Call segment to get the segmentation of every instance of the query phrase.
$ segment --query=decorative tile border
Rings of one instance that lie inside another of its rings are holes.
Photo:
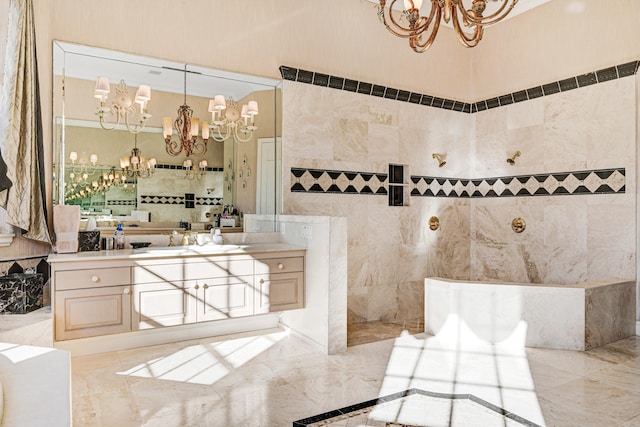
[[[167,164],[157,164],[155,169],[176,170],[180,170],[180,171],[184,170],[183,166],[181,165]],[[208,172],[220,172],[224,171],[224,168],[220,167],[207,167],[206,170]]]
[[[364,402],[328,412],[293,422],[293,427],[307,427],[317,423],[327,424],[340,422],[364,411],[370,411],[377,405],[387,404],[414,395],[423,396],[427,398],[434,398],[454,400],[460,400],[465,399],[475,403],[517,424],[530,427],[540,427],[539,425],[471,394],[451,394],[431,392],[419,389],[413,388],[407,390]]]
[[[429,95],[383,86],[372,83],[359,81],[286,66],[280,66],[280,72],[283,79],[292,81],[390,99],[405,102],[466,113],[473,113],[529,100],[608,81],[634,75],[638,72],[640,61],[636,60],[629,62],[538,86],[471,103],[436,97]]]
[[[511,197],[625,193],[626,179],[626,168],[592,170],[472,179],[422,176],[410,176],[410,195],[418,197],[443,197],[466,198]],[[388,175],[383,173],[362,172],[296,168],[291,168],[291,192],[345,194],[388,195]]]
[[[197,197],[190,193],[189,194],[168,196],[164,195],[140,195],[140,203],[143,204],[168,205],[181,205],[186,206],[188,203],[192,208],[195,206],[215,206],[222,205],[223,198],[209,197]]]
[[[473,198],[533,196],[599,194],[624,193],[626,181],[625,168],[605,169],[515,176],[475,179],[443,178],[423,176],[411,176],[412,185],[411,196]]]
[[[384,173],[377,173],[350,171],[346,171],[315,169],[291,168],[292,180],[291,192],[321,193],[360,194],[372,195],[370,194],[383,195],[388,195],[387,186],[388,174]]]

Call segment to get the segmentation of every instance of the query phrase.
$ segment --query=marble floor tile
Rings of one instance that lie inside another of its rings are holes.
[[[72,358],[73,414],[74,426],[234,426],[269,427],[290,426],[295,421],[387,395],[391,392],[417,387],[433,392],[471,393],[543,426],[640,426],[640,337],[634,337],[586,352],[534,349],[523,351],[505,351],[477,344],[456,347],[450,342],[426,335],[405,333],[385,340],[350,346],[345,353],[329,356],[323,354],[301,339],[280,329],[265,332],[174,343],[165,345]],[[370,418],[365,412],[327,425],[333,426],[385,426],[386,422]],[[429,425],[428,414],[424,414],[424,425]],[[406,407],[416,414],[419,409]]]

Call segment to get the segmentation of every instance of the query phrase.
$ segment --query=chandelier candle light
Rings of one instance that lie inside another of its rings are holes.
[[[433,44],[442,20],[447,24],[451,22],[458,38],[465,47],[474,47],[479,43],[483,35],[484,27],[497,23],[506,17],[517,4],[518,0],[491,0],[491,2],[498,2],[499,6],[485,17],[488,0],[431,0],[431,5],[429,13],[424,15],[419,14],[424,0],[403,0],[405,9],[401,12],[393,8],[398,0],[391,0],[390,5],[386,8],[387,0],[379,0],[378,15],[385,26],[392,34],[402,38],[408,38],[410,47],[416,52],[421,53],[427,50]],[[465,2],[470,3],[470,7],[465,6]]]
[[[148,178],[154,175],[157,163],[155,158],[147,159],[141,156],[141,152],[137,147],[137,133],[135,133],[134,148],[133,148],[129,157],[123,157],[119,160],[123,175],[130,177]]]
[[[77,174],[85,173],[89,175],[93,175],[95,173],[98,160],[97,154],[91,154],[89,160],[91,167],[87,162],[85,153],[83,153],[79,161],[78,158],[78,152],[72,151],[69,156],[72,164],[72,170]]]
[[[183,168],[185,171],[185,177],[189,180],[193,180],[194,178],[199,180],[206,174],[207,170],[208,164],[207,160],[200,160],[195,166],[190,158],[183,161]]]
[[[242,106],[241,110],[238,111],[237,103],[232,99],[226,100],[223,95],[216,95],[213,99],[209,101],[208,111],[212,113],[212,119],[207,128],[207,136],[211,128],[211,136],[215,141],[222,142],[233,136],[239,142],[247,142],[252,139],[253,134],[258,128],[255,124],[254,118],[259,112],[257,101],[253,100]],[[203,127],[203,139],[204,135],[205,127]]]
[[[100,106],[97,113],[101,127],[106,130],[114,130],[123,120],[128,131],[134,134],[139,132],[144,128],[147,120],[153,116],[147,112],[147,104],[151,97],[151,91],[149,85],[140,85],[133,100],[128,93],[128,87],[122,79],[116,88],[116,93],[113,99],[111,107],[107,107],[107,98],[110,91],[110,87],[109,80],[105,77],[98,77],[95,86],[94,93],[94,97],[100,100]],[[104,116],[108,114],[115,117],[115,122],[108,125]],[[139,104],[139,111],[136,109],[134,104]]]

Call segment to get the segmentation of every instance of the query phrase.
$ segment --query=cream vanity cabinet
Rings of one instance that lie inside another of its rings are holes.
[[[124,267],[119,263],[108,262],[101,263],[99,268],[92,268],[91,264],[85,263],[70,263],[64,267],[70,268],[60,271],[54,270],[53,275],[55,286],[54,311],[55,333],[56,340],[64,340],[116,333],[127,332],[131,330],[131,289],[130,267]]]
[[[146,330],[240,318],[304,307],[304,279],[305,251],[301,249],[266,249],[262,244],[259,250],[251,251],[251,247],[233,253],[191,254],[180,256],[165,256],[128,250],[95,253],[91,255],[80,255],[72,262],[74,254],[52,255],[49,260],[52,267],[52,285],[55,326],[55,340],[60,341],[130,332],[142,333]]]
[[[239,255],[201,258],[186,258],[169,262],[165,260],[138,261],[133,268],[133,329],[135,330],[246,316],[254,315],[254,289],[253,258]]]

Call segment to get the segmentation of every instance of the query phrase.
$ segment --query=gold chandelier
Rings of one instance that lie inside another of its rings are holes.
[[[177,118],[173,122],[171,117],[163,117],[163,131],[166,147],[166,152],[173,156],[178,156],[183,150],[187,158],[192,154],[199,155],[205,154],[207,150],[207,145],[208,135],[203,135],[203,141],[198,141],[199,122],[199,118],[193,118],[193,111],[186,101],[187,93],[186,79],[187,75],[187,70],[185,65],[184,76],[184,104],[177,109]],[[178,141],[171,139],[174,128],[177,133]],[[206,129],[203,128],[203,134]]]
[[[494,2],[500,2],[498,8],[487,16],[484,15],[488,0],[471,0],[470,9],[463,3],[468,0],[431,0],[431,7],[428,15],[421,15],[420,10],[424,0],[404,0],[404,9],[401,13],[393,8],[398,0],[391,0],[389,7],[385,8],[387,0],[379,0],[378,14],[385,27],[393,34],[402,38],[408,38],[410,47],[416,52],[421,53],[427,50],[433,44],[442,20],[447,24],[451,22],[458,38],[465,47],[474,47],[479,43],[483,35],[484,27],[492,25],[500,21],[508,15],[519,0],[490,0]]]

